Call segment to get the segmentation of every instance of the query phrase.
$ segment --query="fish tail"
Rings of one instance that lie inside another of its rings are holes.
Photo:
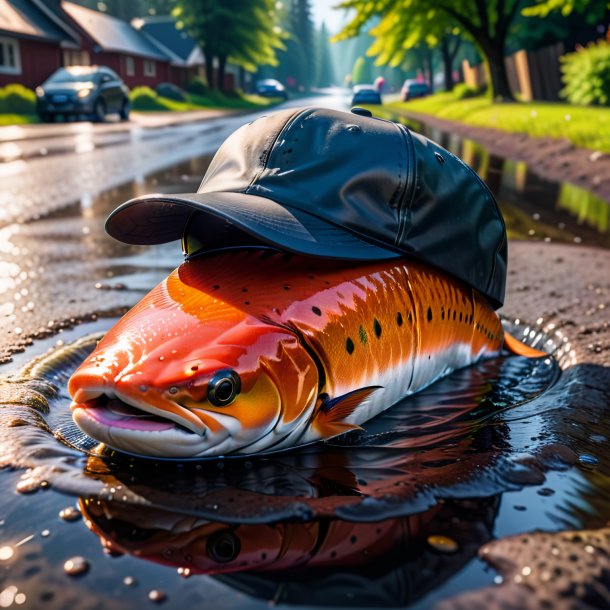
[[[504,336],[504,348],[511,353],[529,358],[536,358],[548,356],[546,352],[533,348],[518,340],[505,331]]]

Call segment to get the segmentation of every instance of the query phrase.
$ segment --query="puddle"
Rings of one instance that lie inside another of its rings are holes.
[[[600,527],[610,507],[606,483],[610,465],[602,450],[610,431],[605,414],[609,398],[594,387],[600,367],[579,364],[560,371],[569,361],[569,349],[560,336],[542,333],[539,329],[508,323],[509,329],[532,344],[543,345],[555,355],[534,361],[513,356],[499,357],[456,372],[364,425],[364,429],[323,444],[272,456],[177,463],[133,458],[100,447],[77,432],[67,412],[66,383],[72,371],[95,344],[99,333],[56,347],[1,384],[0,451],[4,465],[20,469],[1,473],[5,489],[20,489],[37,508],[36,526],[20,509],[22,495],[10,495],[0,516],[0,572],[6,585],[49,608],[64,608],[72,595],[94,600],[92,608],[119,601],[126,607],[147,599],[150,591],[161,591],[172,604],[194,601],[200,590],[223,607],[267,607],[268,603],[318,607],[426,607],[434,600],[492,583],[493,576],[476,557],[478,549],[497,535],[524,532],[535,528]],[[84,556],[90,573],[73,581],[60,567],[75,555]],[[78,507],[84,518],[68,521],[57,516],[65,507]]]

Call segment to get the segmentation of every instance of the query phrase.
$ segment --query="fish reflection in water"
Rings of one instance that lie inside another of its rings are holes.
[[[108,552],[129,554],[144,560],[179,568],[182,574],[213,574],[226,585],[256,597],[283,603],[349,607],[371,605],[397,607],[414,601],[453,575],[475,556],[477,549],[491,538],[499,497],[475,501],[464,500],[442,503],[420,514],[373,523],[354,523],[336,519],[262,524],[227,524],[206,520],[180,513],[154,509],[139,511],[120,503],[81,498],[80,505],[87,525],[99,538]],[[448,537],[457,544],[445,552],[434,545],[434,537]]]

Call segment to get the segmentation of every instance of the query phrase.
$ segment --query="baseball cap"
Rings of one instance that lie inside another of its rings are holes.
[[[186,229],[199,245],[198,252],[227,247],[264,245],[301,254],[359,261],[389,260],[409,255],[438,268],[471,285],[497,307],[503,304],[506,274],[506,233],[504,221],[492,193],[473,170],[441,146],[399,124],[367,115],[368,111],[345,112],[311,107],[281,110],[242,126],[227,138],[216,153],[196,193],[145,195],[124,203],[111,213],[105,225],[109,235],[128,244],[159,244],[183,238]]]

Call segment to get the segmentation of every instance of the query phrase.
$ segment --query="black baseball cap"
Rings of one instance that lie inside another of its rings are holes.
[[[360,261],[389,260],[409,255],[438,268],[471,285],[497,307],[503,304],[506,274],[506,233],[504,221],[491,191],[470,167],[435,143],[397,123],[367,116],[365,111],[346,112],[312,107],[279,111],[242,126],[226,139],[213,159],[196,194],[152,194],[129,200],[111,213],[105,227],[110,236],[130,244],[151,245],[182,239],[187,225],[204,252],[224,247],[264,245],[302,254]]]

